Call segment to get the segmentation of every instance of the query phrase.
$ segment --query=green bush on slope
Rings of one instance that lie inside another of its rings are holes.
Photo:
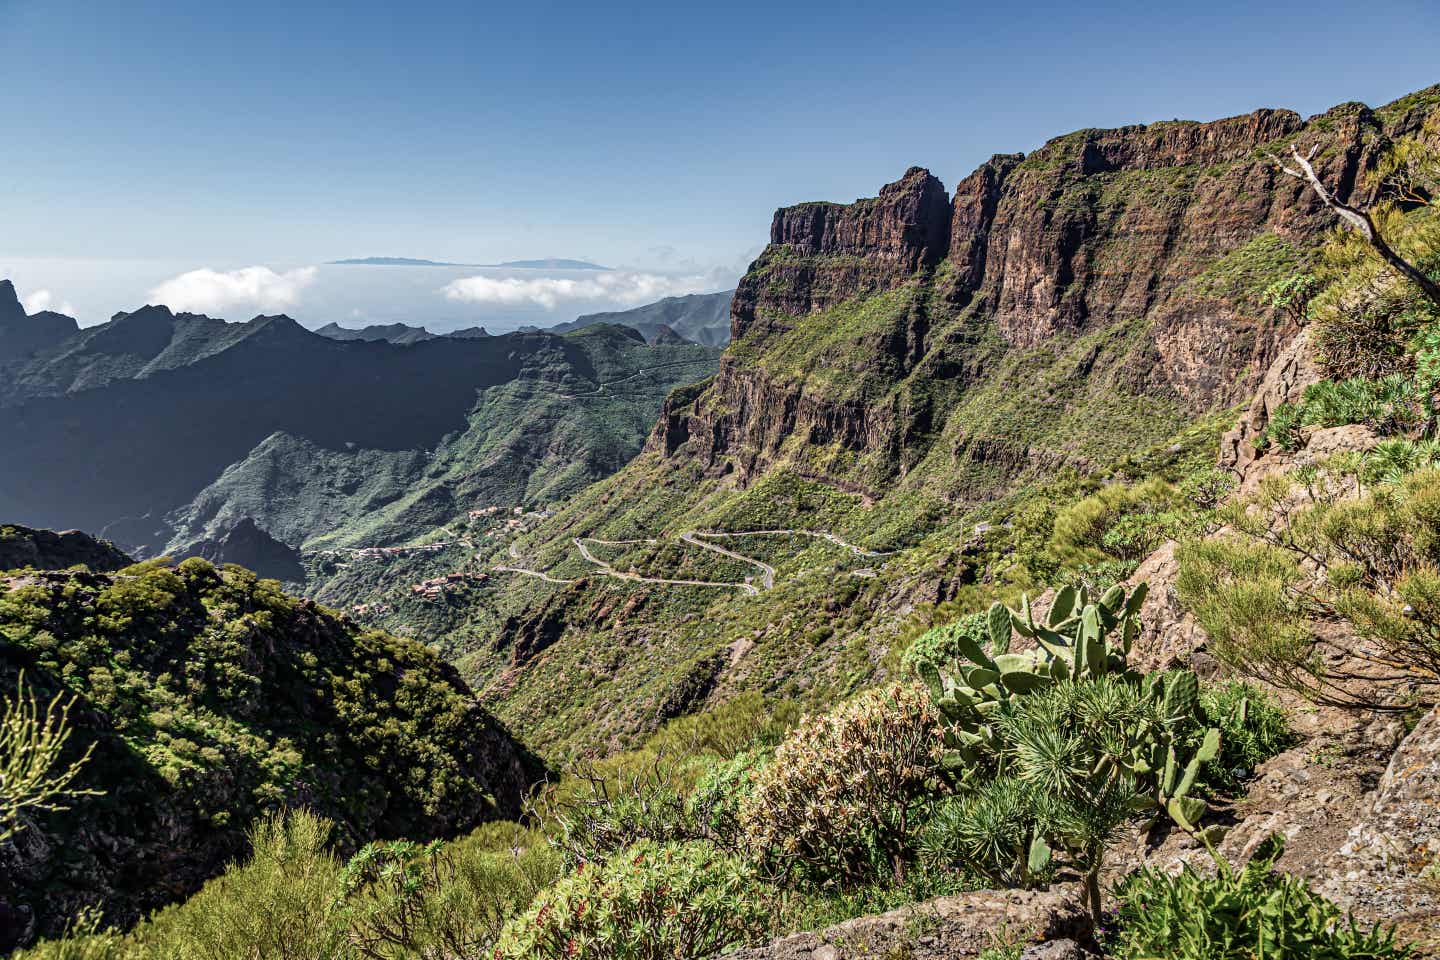
[[[1179,549],[1178,595],[1208,633],[1215,654],[1240,672],[1323,699],[1351,702],[1361,694],[1346,687],[1346,667],[1333,665],[1325,657],[1326,642],[1308,623],[1318,617],[1346,621],[1363,642],[1347,649],[1347,655],[1383,666],[1387,675],[1397,668],[1420,689],[1424,703],[1433,698],[1440,665],[1440,580],[1434,568],[1440,557],[1440,471],[1429,466],[1351,497],[1356,475],[1365,470],[1363,459],[1348,458],[1328,468],[1273,478],[1226,512],[1232,532],[1221,538],[1185,544]],[[1297,506],[1295,494],[1306,494]]]
[[[1311,890],[1302,878],[1271,870],[1283,849],[1283,837],[1276,836],[1261,844],[1252,859],[1238,872],[1216,856],[1218,871],[1214,876],[1200,874],[1187,864],[1177,876],[1150,867],[1130,875],[1117,886],[1118,929],[1109,945],[1109,952],[1121,960],[1145,960],[1162,956],[1171,960],[1249,960],[1260,956],[1287,960],[1399,960],[1412,954],[1386,929],[1364,927]]]
[[[767,915],[742,864],[705,843],[661,844],[646,841],[629,848],[605,865],[579,864],[572,873],[539,895],[529,909],[508,923],[494,951],[495,960],[564,960],[575,956],[598,960],[661,960],[665,958],[701,958],[722,952],[726,946],[748,937]]]
[[[745,849],[772,872],[783,877],[804,876],[821,884],[851,882],[889,873],[901,882],[909,859],[916,805],[931,796],[940,747],[939,715],[920,687],[908,683],[870,690],[828,714],[807,718],[776,748],[773,761],[756,773],[751,789],[740,801],[738,817]]]

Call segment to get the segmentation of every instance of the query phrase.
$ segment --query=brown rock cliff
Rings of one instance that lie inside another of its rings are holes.
[[[682,446],[714,475],[730,475],[742,486],[773,465],[802,458],[835,481],[875,487],[920,461],[969,383],[984,376],[987,358],[976,346],[993,330],[1001,350],[1062,350],[1077,338],[1120,325],[1140,325],[1119,354],[1098,349],[1082,366],[1132,394],[1154,396],[1193,414],[1248,400],[1296,328],[1260,304],[1257,290],[1244,288],[1249,261],[1270,257],[1269,270],[1295,269],[1334,221],[1297,183],[1276,173],[1268,157],[1294,138],[1323,145],[1317,168],[1343,197],[1354,193],[1391,138],[1419,129],[1429,99],[1413,97],[1381,110],[1346,103],[1306,122],[1290,111],[1268,110],[1208,123],[1172,122],[1074,133],[1054,139],[1030,156],[998,155],[961,181],[951,200],[931,173],[916,167],[872,198],[847,205],[807,203],[776,212],[769,245],[740,283],[732,305],[733,347],[705,391],[676,393],[662,414],[650,447],[673,456]],[[804,320],[842,304],[878,303],[850,337]],[[863,477],[847,466],[829,470],[827,459],[855,463],[858,456],[869,466]],[[779,345],[788,363],[773,362]]]

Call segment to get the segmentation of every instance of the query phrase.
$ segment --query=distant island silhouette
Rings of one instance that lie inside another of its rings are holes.
[[[401,257],[364,257],[366,258],[343,259],[329,262],[330,265],[409,266],[434,267],[477,267],[531,269],[595,270],[609,270],[610,268],[581,260],[554,258],[531,260],[517,260],[491,264],[447,262]]]

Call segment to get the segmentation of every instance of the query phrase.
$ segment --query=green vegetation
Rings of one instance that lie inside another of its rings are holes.
[[[1020,615],[997,604],[989,611],[989,645],[961,642],[963,656],[947,674],[924,662],[918,667],[946,721],[944,767],[958,797],[927,831],[926,852],[932,860],[965,862],[999,882],[1029,884],[1046,875],[1056,851],[1063,851],[1085,878],[1089,909],[1098,922],[1101,906],[1099,879],[1105,849],[1136,811],[1151,803],[1186,831],[1196,831],[1207,804],[1192,792],[1203,765],[1219,755],[1219,731],[1199,725],[1198,682],[1193,673],[1143,675],[1126,665],[1146,591],[1143,585],[1128,594],[1117,585],[1092,604],[1084,587],[1060,590],[1046,618],[1037,623],[1026,601]],[[1012,631],[1035,640],[1037,649],[1029,653],[1010,653]]]
[[[1284,714],[1272,695],[1256,685],[1244,680],[1230,680],[1220,684],[1202,687],[1199,696],[1199,706],[1202,722],[1219,729],[1221,746],[1220,754],[1206,762],[1201,770],[1203,781],[1223,792],[1234,791],[1263,762],[1293,746],[1297,741]]]
[[[54,812],[67,809],[69,800],[92,793],[71,786],[93,753],[93,744],[77,759],[62,764],[62,752],[71,733],[69,713],[75,702],[74,696],[63,702],[59,696],[42,706],[26,685],[22,671],[13,698],[7,695],[0,706],[0,845],[6,844],[21,828],[27,811]]]
[[[78,703],[68,714],[69,742],[39,756],[72,771],[68,811],[31,808],[27,815],[51,842],[50,850],[0,879],[0,894],[40,908],[42,928],[51,930],[79,905],[96,905],[121,922],[194,887],[244,849],[245,831],[269,812],[300,802],[333,820],[338,845],[351,849],[374,837],[447,835],[495,816],[515,816],[533,767],[500,726],[479,707],[451,669],[421,645],[357,626],[238,567],[218,568],[193,558],[173,567],[165,560],[137,564],[109,577],[82,572],[28,576],[0,590],[0,683],[25,670],[42,697]]]
[[[643,840],[602,866],[583,864],[539,896],[531,907],[506,925],[493,956],[518,960],[560,960],[577,955],[605,960],[660,960],[664,958],[701,958],[721,952],[726,946],[746,938],[766,917],[765,907],[747,882],[743,865],[706,844],[657,844]]]
[[[1341,381],[1322,381],[1306,387],[1300,404],[1281,404],[1273,413],[1265,431],[1256,440],[1256,446],[1262,449],[1271,444],[1284,451],[1294,451],[1302,445],[1301,429],[1307,426],[1332,427],[1361,423],[1383,436],[1423,429],[1434,420],[1432,393],[1413,377],[1402,374],[1391,374],[1376,380],[1369,380],[1359,377]]]
[[[889,872],[898,883],[904,879],[914,805],[927,795],[940,747],[939,717],[930,701],[914,686],[900,685],[869,691],[834,712],[806,720],[776,748],[773,761],[757,772],[739,804],[738,822],[744,846],[768,870],[788,879],[792,873],[802,875],[821,886],[871,878]]]
[[[1177,876],[1147,868],[1127,877],[1116,890],[1119,901],[1118,932],[1109,946],[1113,956],[1127,960],[1162,957],[1178,960],[1248,960],[1255,957],[1299,957],[1335,960],[1399,960],[1411,954],[1387,929],[1368,929],[1310,890],[1301,878],[1271,870],[1285,844],[1278,835],[1261,844],[1242,870],[1236,871],[1217,855],[1218,874],[1209,877],[1186,865]]]
[[[1088,313],[1079,274],[1113,284],[1141,254],[1124,216],[1183,214],[1201,185],[1235,169],[1189,165],[1083,172],[1100,135],[1085,130],[1046,147],[1014,172],[1055,186],[1038,199],[1058,226],[1113,229],[1119,240],[1083,249],[1029,328],[947,262],[897,278],[889,261],[766,250],[744,288],[762,300],[720,377],[674,395],[658,441],[618,473],[579,492],[551,515],[501,532],[457,520],[459,499],[398,499],[346,533],[379,536],[438,517],[428,537],[449,547],[372,566],[311,561],[322,595],[433,638],[491,703],[563,769],[520,809],[497,811],[473,789],[466,689],[427,650],[280,597],[272,586],[200,564],[142,565],[113,578],[39,576],[0,596],[0,621],[53,688],[74,689],[113,718],[115,744],[142,755],[154,790],[228,836],[235,867],[123,935],[93,917],[27,956],[386,958],[599,957],[698,960],[728,947],[960,890],[1080,882],[1093,923],[1103,919],[1103,883],[1118,839],[1180,831],[1211,852],[1217,872],[1141,870],[1118,884],[1119,924],[1107,947],[1117,957],[1404,957],[1389,931],[1364,927],[1296,878],[1272,872],[1281,848],[1272,842],[1238,872],[1214,848],[1256,768],[1297,743],[1270,684],[1344,701],[1409,708],[1432,700],[1440,669],[1440,449],[1428,438],[1440,365],[1440,318],[1343,238],[1318,249],[1267,232],[1224,254],[1178,250],[1163,283]],[[1389,438],[1374,450],[1303,467],[1232,499],[1236,478],[1214,469],[1218,437],[1235,421],[1230,387],[1178,376],[1153,354],[1196,349],[1172,339],[1179,312],[1199,304],[1233,311],[1235,356],[1261,356],[1286,323],[1310,321],[1329,379],[1274,414],[1264,443],[1296,450],[1310,427],[1364,423]],[[1144,672],[1133,655],[1147,592],[1129,583],[1143,559],[1177,540],[1178,593],[1231,677],[1207,685],[1185,665]],[[683,544],[681,533],[737,533],[736,550],[776,568],[776,587],[762,592],[641,586],[596,576],[572,549],[578,537],[619,570],[735,582],[755,568]],[[515,502],[538,503],[585,475],[554,445]],[[546,378],[485,393],[486,417],[568,413],[531,395]],[[1389,210],[1386,227],[1424,264],[1431,217],[1418,199]],[[529,448],[534,435],[476,436],[448,436],[454,466]],[[442,598],[404,597],[411,584],[456,568],[488,577]],[[1428,176],[1425,154],[1401,151],[1381,167],[1398,185]],[[361,471],[384,487],[406,471],[375,459]],[[484,813],[518,817],[450,840]],[[858,551],[802,532],[830,532],[866,548]],[[492,570],[496,564],[551,574],[556,581]],[[998,931],[991,957],[1020,950]],[[1356,665],[1385,673],[1353,685]],[[1048,609],[1029,597],[1056,584]],[[1331,130],[1353,107],[1314,124]]]
[[[478,956],[497,940],[505,924],[561,875],[558,854],[526,829],[510,823],[496,823],[450,843],[417,844],[406,840],[370,844],[354,856],[339,873],[340,900],[334,921],[344,924],[349,953],[368,958],[400,958],[439,955],[453,957]]]
[[[1353,666],[1335,666],[1324,657],[1328,645],[1314,625],[1323,618],[1347,623],[1363,643],[1347,647],[1346,656],[1374,664],[1388,675],[1398,670],[1430,703],[1440,672],[1440,584],[1434,572],[1440,553],[1435,533],[1440,520],[1440,471],[1428,466],[1353,496],[1352,492],[1365,471],[1365,460],[1354,456],[1266,481],[1259,490],[1227,507],[1223,514],[1233,532],[1219,538],[1184,544],[1177,553],[1181,565],[1176,592],[1209,634],[1215,654],[1241,672],[1327,700],[1370,703],[1370,695],[1351,683]]]
[[[367,844],[346,863],[332,852],[330,823],[304,812],[260,819],[250,833],[251,855],[184,904],[171,907],[123,935],[92,923],[22,955],[25,960],[78,956],[130,960],[279,958],[559,957],[570,956],[702,958],[732,945],[989,883],[1030,886],[1073,868],[1085,876],[1095,897],[1106,844],[1156,804],[1192,830],[1206,808],[1198,793],[1224,785],[1208,778],[1212,762],[1255,765],[1283,743],[1285,724],[1263,695],[1241,684],[1201,691],[1191,672],[1143,675],[1125,665],[1143,592],[1113,591],[1092,603],[1083,588],[1066,588],[1044,621],[996,606],[984,619],[982,641],[971,618],[928,648],[961,653],[942,676],[933,659],[914,660],[938,692],[905,682],[876,688],[795,724],[793,708],[746,694],[716,711],[672,720],[638,750],[583,765],[540,792],[530,825],[491,824],[453,842],[421,844],[400,840]],[[1042,644],[1034,655],[1009,653],[1012,628]],[[1209,717],[1237,741],[1224,754]]]
[[[1187,289],[1199,296],[1243,305],[1253,310],[1265,304],[1282,306],[1300,292],[1289,278],[1296,276],[1306,265],[1310,255],[1276,234],[1264,233],[1212,263],[1187,284]]]

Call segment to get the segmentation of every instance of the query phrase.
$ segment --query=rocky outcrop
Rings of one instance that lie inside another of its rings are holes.
[[[1259,455],[1257,444],[1275,410],[1282,404],[1298,402],[1302,398],[1305,387],[1321,379],[1321,374],[1312,357],[1308,330],[1301,330],[1280,352],[1266,372],[1260,386],[1245,413],[1233,428],[1222,437],[1218,466],[1243,476]]]
[[[803,256],[854,256],[898,265],[907,274],[924,265],[933,265],[946,254],[950,206],[943,184],[922,167],[912,167],[897,181],[882,188],[877,198],[860,200],[848,205],[824,202],[806,203],[778,210],[772,220],[771,244],[787,247]]]
[[[1287,111],[1260,111],[1249,116],[1204,124],[1170,123],[1105,130],[1086,130],[1055,139],[1009,170],[999,185],[987,258],[977,286],[993,304],[1003,334],[1014,344],[1035,344],[1058,332],[1144,312],[1166,288],[1197,273],[1196,264],[1224,253],[1254,236],[1273,210],[1290,210],[1293,196],[1277,196],[1273,188],[1276,178],[1262,158],[1246,156],[1258,146],[1300,130],[1300,117]],[[1254,198],[1238,207],[1234,199],[1248,187]],[[957,219],[970,217],[957,206]]]
[[[726,960],[856,960],[879,957],[906,957],[915,960],[959,960],[976,957],[1003,939],[1015,944],[1056,942],[1034,957],[1084,957],[1074,940],[1089,941],[1090,927],[1075,887],[1058,885],[1047,891],[991,890],[938,898],[878,915],[853,919],[820,931],[793,934],[763,946],[739,950],[725,955]]]
[[[1412,922],[1431,931],[1432,947],[1440,947],[1440,884],[1435,872],[1440,871],[1440,708],[1432,708],[1394,752],[1375,791],[1369,797],[1343,845],[1321,866],[1322,890],[1341,904],[1374,919]]]
[[[1247,400],[1279,359],[1279,393],[1304,383],[1303,348],[1293,346],[1295,321],[1262,303],[1263,287],[1302,268],[1305,255],[1333,225],[1333,216],[1268,159],[1295,138],[1323,146],[1318,172],[1344,197],[1365,196],[1365,177],[1392,138],[1418,129],[1426,108],[1422,97],[1413,108],[1343,105],[1308,121],[1289,111],[1267,110],[1208,123],[1172,122],[1073,133],[1053,140],[1031,155],[997,155],[961,181],[950,199],[930,172],[915,167],[874,197],[851,204],[807,203],[776,212],[769,245],[739,284],[730,310],[734,348],[706,393],[668,406],[651,449],[698,457],[710,472],[744,487],[776,463],[804,460],[829,480],[879,489],[925,458],[971,381],[983,379],[997,357],[985,335],[998,332],[1003,351],[1034,350],[1059,356],[1083,337],[1095,336],[1093,350],[1077,364],[1077,375],[1107,381],[1112,390],[1197,414]],[[805,323],[822,310],[833,324]],[[976,441],[1005,443],[1006,436],[981,436]]]
[[[731,340],[750,335],[763,335],[784,329],[786,318],[804,315],[858,296],[888,290],[910,279],[919,269],[933,267],[946,254],[952,209],[942,183],[923,168],[912,167],[901,179],[882,188],[879,196],[849,204],[807,203],[778,210],[773,219],[769,246],[738,285],[731,306]]]
[[[1002,196],[1002,186],[1006,178],[1024,159],[1023,153],[995,156],[959,183],[954,196],[948,254],[950,262],[956,266],[956,290],[964,300],[980,287],[984,277],[991,232]]]
[[[79,531],[57,532],[8,524],[0,526],[0,571],[28,568],[39,570],[63,570],[79,565],[97,573],[115,571],[131,564],[133,560],[106,540],[99,540]]]
[[[786,443],[800,443],[820,447],[833,444],[845,449],[860,449],[895,455],[897,440],[892,410],[855,401],[839,402],[794,389],[793,384],[760,371],[724,361],[711,389],[683,412],[686,423],[674,431],[692,442],[687,452],[713,472],[734,473],[743,484],[777,459]],[[668,404],[659,422],[663,425],[676,421],[678,412]],[[674,451],[673,439],[662,437],[661,442]],[[712,401],[723,396],[723,404]]]
[[[78,332],[79,327],[76,319],[51,311],[41,311],[31,315],[26,313],[10,280],[0,280],[0,367],[20,362],[36,352],[54,348]]]
[[[222,535],[201,541],[191,548],[187,555],[202,557],[216,564],[233,563],[250,569],[262,576],[293,583],[304,581],[305,575],[298,551],[273,537],[249,517],[243,517],[232,525]]]

